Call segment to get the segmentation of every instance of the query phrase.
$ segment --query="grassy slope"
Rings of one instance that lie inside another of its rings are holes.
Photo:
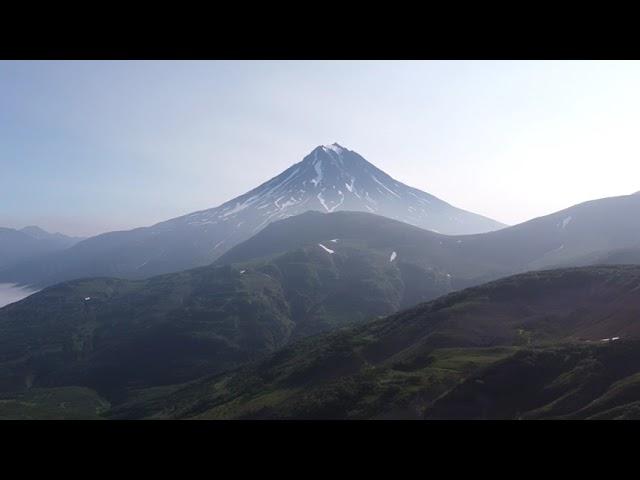
[[[25,388],[79,385],[94,389],[114,403],[126,401],[130,390],[180,383],[235,367],[274,351],[294,339],[368,321],[391,313],[407,305],[438,296],[451,288],[445,277],[399,259],[390,262],[390,251],[363,248],[357,240],[331,243],[335,253],[329,254],[316,244],[263,260],[234,265],[207,267],[136,281],[103,278],[73,281],[51,287],[0,311],[0,392]]]
[[[613,342],[567,345],[522,351],[473,375],[437,401],[426,413],[427,419],[578,419],[601,418],[640,418],[640,342],[636,340],[620,340]]]
[[[25,420],[36,419],[59,420],[88,419],[93,420],[103,419],[103,414],[111,405],[94,391],[86,388],[78,387],[60,387],[58,388],[32,389],[27,391],[11,393],[0,394],[0,420]]]
[[[117,395],[123,385],[175,383],[210,372],[213,365],[221,369],[251,358],[251,354],[267,351],[282,344],[291,333],[291,323],[280,285],[268,276],[259,274],[243,276],[228,267],[215,270],[203,269],[136,282],[111,279],[97,279],[71,282],[52,287],[4,309],[0,312],[0,385],[3,390],[34,386],[84,385],[109,395]]]
[[[491,384],[482,376],[497,371],[498,398],[507,398],[492,414],[480,413],[488,418],[541,418],[564,416],[579,418],[633,416],[639,366],[633,354],[640,349],[628,348],[624,362],[604,353],[618,351],[640,335],[640,267],[593,267],[523,274],[451,294],[377,321],[304,338],[235,370],[177,384],[149,388],[143,384],[128,384],[128,396],[116,400],[107,416],[117,418],[385,418],[477,418],[459,407],[470,402],[454,402],[455,398],[487,397],[479,388]],[[336,283],[329,266],[341,261],[338,256],[323,256],[327,263],[313,274],[302,275],[309,283],[309,292],[318,292],[318,285]],[[229,274],[244,278],[277,279],[283,266],[270,261],[266,271],[255,277],[247,270],[243,275],[229,266]],[[620,341],[600,346],[600,338],[622,336]],[[120,288],[129,293],[135,285],[111,286],[114,292]],[[305,291],[300,278],[287,288],[298,287]],[[597,400],[603,406],[581,411]],[[179,291],[174,284],[166,287],[171,292]],[[603,378],[599,363],[609,372]],[[536,404],[519,403],[542,399]],[[538,378],[530,372],[542,372]]]
[[[601,337],[621,336],[625,338],[637,337],[640,332],[637,319],[640,315],[640,267],[600,267],[528,273],[449,295],[382,320],[352,329],[310,338],[285,347],[265,360],[229,373],[200,380],[155,400],[133,414],[125,409],[115,410],[113,415],[170,418],[421,418],[435,400],[475,373],[499,360],[508,361],[534,349],[552,352],[562,344],[574,346],[565,348],[594,348]],[[518,389],[517,376],[502,382],[504,390]],[[551,358],[552,367],[561,371],[564,367],[555,363],[564,356],[556,355]]]

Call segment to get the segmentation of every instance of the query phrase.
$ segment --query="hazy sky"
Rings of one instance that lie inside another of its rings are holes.
[[[435,195],[456,206],[513,224],[591,199],[640,191],[640,62],[494,62],[370,61],[152,62],[0,62],[0,226],[19,227],[34,223],[50,230],[83,235],[147,225],[196,210],[213,207],[262,183],[301,159],[317,145],[336,142],[359,153],[398,180]]]

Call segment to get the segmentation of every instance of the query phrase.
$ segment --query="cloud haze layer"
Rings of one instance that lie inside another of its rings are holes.
[[[11,284],[4,283],[0,283],[0,307],[16,302],[36,292],[37,291],[21,287]]]
[[[0,225],[14,228],[35,223],[47,229],[80,236],[145,225],[217,205],[258,185],[301,159],[316,145],[337,142],[356,151],[396,179],[435,195],[459,207],[512,224],[594,198],[632,193],[640,188],[640,144],[637,135],[640,125],[640,62],[457,62],[299,61],[149,62],[1,62],[0,68]]]

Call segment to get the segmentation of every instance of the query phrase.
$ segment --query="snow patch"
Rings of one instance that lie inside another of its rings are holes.
[[[299,201],[297,200],[292,196],[289,197],[289,199],[282,203],[279,202],[283,199],[287,197],[286,196],[285,194],[274,201],[274,205],[280,210],[282,210],[290,206],[297,204]]]
[[[149,263],[150,259],[147,260],[137,267],[136,266],[136,270],[138,270],[145,266],[145,265]]]
[[[335,253],[334,250],[330,249],[323,245],[324,244],[319,243],[318,245],[323,249],[330,254],[334,254]]]
[[[325,151],[328,150],[338,154],[341,154],[344,150],[341,146],[336,143],[329,145],[325,145],[322,147]]]
[[[316,159],[313,165],[316,173],[316,177],[313,179],[311,179],[311,183],[316,187],[320,184],[323,178],[322,161],[321,159],[317,159],[317,151],[316,154]]]
[[[353,193],[355,178],[352,177],[350,181],[350,183],[345,183],[345,186],[350,193]]]
[[[389,261],[392,262],[396,259],[397,255],[397,254],[394,250],[391,254]]]
[[[377,202],[372,198],[370,196],[368,192],[365,192],[365,199],[370,202],[374,204],[375,205],[377,205]]]
[[[431,203],[430,200],[429,200],[417,195],[417,194],[413,192],[409,192],[409,194],[416,198],[419,201],[426,204],[430,204]]]
[[[260,194],[256,194],[247,199],[243,203],[237,202],[235,206],[229,210],[229,207],[225,207],[224,213],[218,216],[218,218],[222,217],[223,218],[237,213],[245,209],[250,206],[262,196]]]
[[[318,193],[317,196],[318,199],[322,206],[324,207],[327,212],[331,212],[330,208],[326,205],[324,198],[322,195],[322,193]]]
[[[279,197],[274,201],[274,205],[279,209],[281,208],[278,203],[278,202],[284,198],[285,198],[285,196],[281,196]]]
[[[296,204],[299,202],[294,197],[290,197],[290,199],[281,204],[280,208],[283,209]]]
[[[390,193],[398,198],[401,198],[398,194],[389,188],[381,182],[378,179],[375,175],[371,174],[371,176],[376,183],[377,183]]]
[[[211,225],[219,223],[216,221],[206,220],[204,221],[196,221],[188,222],[188,225],[199,226],[213,224]],[[156,235],[160,232],[154,232],[151,234]]]
[[[572,221],[572,217],[570,216],[566,217],[561,223],[561,229],[565,229],[570,222]]]
[[[334,205],[331,207],[328,206],[322,193],[317,193],[317,197],[322,206],[324,207],[327,212],[332,212],[337,208],[343,204],[344,200],[344,194],[341,193],[343,192],[339,192],[341,197],[339,202]]]

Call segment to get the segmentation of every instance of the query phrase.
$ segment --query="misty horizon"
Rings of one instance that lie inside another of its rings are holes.
[[[0,213],[0,226],[13,229],[35,224],[48,231],[83,237],[146,226],[225,203],[275,176],[299,161],[318,145],[336,142],[358,153],[398,181],[432,194],[450,204],[512,226],[593,199],[630,194],[638,190],[640,146],[634,134],[640,123],[640,95],[635,87],[640,75],[639,62],[574,62],[506,61],[484,62],[411,61],[293,62],[288,61],[26,62],[0,61],[2,141],[2,188],[7,201]]]
[[[122,231],[126,231],[137,228],[144,227],[150,227],[169,219],[170,218],[163,218],[152,223],[133,224],[117,228],[100,230],[92,233],[75,233],[66,231],[52,230],[42,227],[42,224],[13,224],[9,223],[0,226],[0,227],[11,228],[16,230],[20,230],[32,227],[37,227],[42,228],[49,233],[55,234],[59,234],[82,239],[100,235],[105,233]],[[171,218],[178,218],[199,211],[218,207],[229,201],[247,192],[243,191],[217,204],[204,206],[191,211],[180,213]],[[506,226],[511,226],[555,213],[555,211],[550,211],[534,217],[528,218],[516,223],[510,224],[505,223]],[[563,210],[588,201],[597,200],[600,198],[587,198],[577,203],[565,206],[559,209]],[[625,193],[614,196],[619,196],[640,194],[640,190],[635,192]],[[276,177],[277,173],[260,183],[261,184],[266,183]],[[406,185],[413,187],[410,183]],[[42,223],[47,224],[46,220]],[[459,207],[458,204],[453,206]],[[338,144],[340,142],[332,142]]]

